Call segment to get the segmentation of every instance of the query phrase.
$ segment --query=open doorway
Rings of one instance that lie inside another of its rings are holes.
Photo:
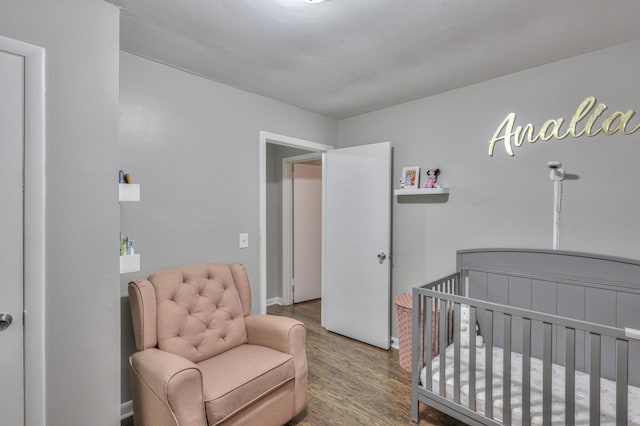
[[[323,168],[322,157],[319,152],[305,155],[283,158],[282,163],[282,296],[284,305],[317,299],[321,298],[322,258],[322,208]]]
[[[333,149],[333,147],[291,137],[265,132],[260,132],[259,147],[259,176],[260,182],[259,191],[260,247],[260,263],[259,286],[260,313],[266,313],[267,304],[277,303],[284,304],[284,299],[282,293],[283,284],[282,235],[282,207],[281,186],[282,178],[278,179],[278,174],[282,175],[282,158],[312,153],[320,156],[325,152]],[[277,166],[269,168],[269,164]]]
[[[262,313],[266,313],[267,297],[267,190],[266,173],[268,145],[273,144],[299,148],[322,153],[322,188],[321,325],[329,330],[385,349],[389,348],[390,341],[391,213],[391,156],[392,148],[390,142],[368,144],[338,149],[292,138],[261,132],[259,148],[260,284],[258,295]],[[353,176],[370,176],[364,186]]]

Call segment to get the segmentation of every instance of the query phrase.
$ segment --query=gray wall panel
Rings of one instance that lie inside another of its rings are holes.
[[[632,294],[619,292],[617,296],[617,327],[623,328],[628,327],[640,329],[640,294]]]
[[[487,300],[491,302],[503,304],[508,304],[508,292],[509,290],[508,277],[503,275],[488,274],[487,279],[488,289],[488,293]]]
[[[546,313],[555,314],[557,303],[556,299],[557,289],[557,284],[552,282],[533,280],[532,283],[532,310],[538,311]]]
[[[508,305],[526,309],[531,309],[532,303],[532,284],[531,279],[519,277],[509,277],[509,300]],[[512,320],[512,346],[514,351],[520,353],[522,352],[522,319],[518,317],[514,317]]]
[[[587,367],[587,355],[590,349],[587,347],[587,343],[586,332],[577,330],[575,334],[575,343],[576,353],[575,366],[577,370],[581,371],[585,371]],[[564,362],[561,364],[564,365]]]
[[[487,300],[488,290],[488,277],[485,272],[470,271],[468,275],[468,297],[481,300]],[[476,315],[481,334],[485,328],[486,321],[485,320],[485,311],[479,308]]]
[[[617,309],[617,292],[598,288],[585,288],[585,321],[612,326],[616,327],[617,317],[616,311]],[[603,371],[607,377],[612,377],[613,372],[611,362],[606,360],[613,360],[613,346],[614,342],[609,339],[603,339],[602,344],[604,352],[602,357],[603,361]],[[585,363],[583,369],[588,370],[590,357],[589,352],[589,339],[585,337],[584,333],[581,333],[585,350],[583,354]],[[577,357],[581,354],[578,350]],[[577,341],[576,346],[579,347]]]
[[[542,346],[543,338],[543,324],[538,321],[532,321],[531,326],[531,331],[532,347],[531,352],[532,356],[542,360],[543,354],[543,350]]]
[[[611,380],[615,380],[616,374],[615,375],[616,361],[616,352],[615,339],[608,337],[602,335],[601,342],[602,345],[601,350],[601,376]],[[586,351],[585,359],[588,358],[589,351]],[[634,358],[629,358],[632,360]],[[633,364],[633,361],[630,362]]]
[[[583,320],[585,316],[585,288],[577,285],[571,285],[559,283],[557,286],[557,315]],[[562,327],[554,326],[554,331],[556,348],[554,362],[564,366],[566,333]],[[584,349],[578,349],[576,352],[576,364],[577,368],[584,368]],[[576,331],[576,348],[580,348],[584,348],[584,332]]]
[[[468,293],[469,297],[482,300],[487,300],[488,288],[487,277],[486,273],[474,271],[470,271],[468,277]]]
[[[585,316],[585,288],[575,285],[569,285],[560,283],[558,284],[557,303],[557,314],[571,318],[584,320]]]
[[[509,290],[508,301],[509,305],[526,309],[531,309],[532,305],[532,280],[528,278],[516,277],[509,277]]]
[[[528,309],[530,304],[532,310],[590,322],[622,328],[626,326],[640,329],[640,261],[587,254],[545,250],[486,249],[462,251],[458,254],[458,265],[470,275],[487,274],[487,299],[492,302]],[[601,361],[601,376],[615,380],[615,343],[613,338],[602,336]],[[579,328],[576,332],[576,370],[587,371],[590,360],[590,339]],[[553,362],[564,366],[566,332],[564,327],[553,325]],[[542,323],[532,320],[532,356],[542,358]],[[640,364],[630,362],[630,384],[640,385]],[[494,328],[496,346],[502,346],[502,321],[496,321]],[[630,360],[640,359],[640,343],[630,342]],[[518,334],[512,332],[513,350],[521,351],[521,341]],[[521,320],[514,318],[514,330],[521,329]]]
[[[505,275],[489,274],[487,275],[488,282],[488,301],[495,303],[507,305],[509,302],[509,277]],[[494,325],[493,329],[494,345],[502,348],[503,340],[504,320],[502,315],[496,313],[494,316]]]
[[[595,288],[587,288],[586,290],[585,311],[585,320],[591,322],[613,326],[616,326],[617,317],[616,312],[617,307],[616,302],[617,297],[615,291],[606,290]]]

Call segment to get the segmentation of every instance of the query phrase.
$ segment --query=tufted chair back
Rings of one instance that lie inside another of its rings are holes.
[[[212,357],[247,342],[247,333],[245,323],[245,317],[250,314],[251,294],[247,273],[243,265],[237,264],[202,264],[181,267],[152,274],[145,280],[136,281],[137,286],[130,286],[130,301],[137,349],[142,350],[157,347],[161,350],[173,353],[196,363]]]

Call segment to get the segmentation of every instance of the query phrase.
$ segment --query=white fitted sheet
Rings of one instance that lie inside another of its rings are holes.
[[[522,355],[512,352],[511,361],[511,393],[512,423],[519,426],[522,422]],[[564,366],[552,364],[552,424],[565,425],[565,400],[564,396],[565,376]],[[542,425],[542,360],[531,357],[531,425]],[[503,349],[493,347],[493,418],[502,422],[503,412],[503,388],[502,384],[503,370]],[[589,424],[589,375],[576,370],[575,389],[576,424]],[[615,425],[616,382],[606,379],[601,379],[601,425]],[[476,408],[478,412],[485,413],[485,347],[476,349]],[[640,388],[628,385],[628,425],[640,425]],[[461,348],[461,392],[460,399],[463,406],[468,407],[469,395],[469,348]],[[446,398],[453,400],[453,357],[454,353],[453,344],[446,348]],[[438,355],[432,361],[432,391],[439,393],[439,377],[440,361]],[[426,382],[426,368],[422,369],[421,376],[421,385]]]

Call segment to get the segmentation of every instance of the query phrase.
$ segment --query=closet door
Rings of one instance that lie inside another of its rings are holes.
[[[0,382],[2,389],[0,396],[0,425],[22,425],[24,421],[24,387],[23,378],[24,374],[23,279],[23,187],[24,69],[24,57],[0,51],[0,199],[2,203],[0,209],[0,232],[2,236],[0,240]]]

